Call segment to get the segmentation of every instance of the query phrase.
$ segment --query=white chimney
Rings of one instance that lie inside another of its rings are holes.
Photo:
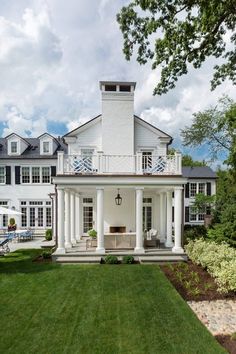
[[[134,155],[134,93],[136,82],[128,82],[100,81],[100,89],[102,93],[102,139],[103,151],[105,155]]]

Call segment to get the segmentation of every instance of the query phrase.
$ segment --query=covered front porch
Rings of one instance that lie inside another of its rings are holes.
[[[109,177],[109,179],[92,176],[67,176],[55,178],[57,193],[57,221],[56,225],[57,247],[55,255],[76,254],[102,255],[110,253],[139,255],[150,254],[154,252],[158,253],[162,250],[183,255],[182,238],[182,194],[184,179],[180,177],[153,178],[149,176],[133,179],[128,176]],[[149,230],[154,230],[157,242],[147,242]],[[87,231],[94,228],[97,232],[96,240],[89,239]],[[117,206],[116,199],[118,192],[122,199],[121,204]]]

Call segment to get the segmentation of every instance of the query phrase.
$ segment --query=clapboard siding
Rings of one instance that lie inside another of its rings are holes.
[[[100,121],[95,124],[89,127],[85,130],[81,132],[77,135],[77,142],[72,144],[67,144],[70,145],[69,149],[70,153],[79,153],[81,148],[90,146],[94,148],[98,151],[103,149],[102,148],[102,125],[101,121]]]
[[[150,130],[151,129],[146,128],[139,123],[135,122],[134,130],[135,136],[134,142],[135,146],[135,152],[139,151],[141,147],[142,148],[155,148],[155,154],[159,154],[161,155],[166,154],[166,144],[160,144],[158,137],[158,135]]]

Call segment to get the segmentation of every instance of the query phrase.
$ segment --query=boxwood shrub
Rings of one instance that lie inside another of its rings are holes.
[[[107,255],[104,260],[105,260],[105,263],[108,264],[118,264],[118,260],[117,256],[111,255]]]
[[[134,257],[131,255],[127,255],[123,256],[122,262],[126,264],[130,264],[134,263]]]

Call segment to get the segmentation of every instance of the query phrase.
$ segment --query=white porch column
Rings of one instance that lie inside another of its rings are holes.
[[[144,253],[143,240],[143,188],[136,188],[136,246],[134,251],[138,253]]]
[[[167,214],[166,221],[167,219],[166,226],[166,232],[167,236],[165,244],[166,247],[173,247],[172,234],[172,191],[167,191]]]
[[[75,231],[75,194],[73,190],[70,194],[70,230],[71,240],[71,244],[74,245],[76,244]]]
[[[160,240],[161,242],[165,242],[166,220],[166,205],[165,196],[166,198],[165,192],[161,192],[160,195]]]
[[[56,253],[65,253],[65,244],[64,225],[64,211],[65,213],[64,207],[65,209],[64,202],[64,190],[59,188],[57,188],[57,247]]]
[[[54,193],[51,197],[52,203],[52,231],[53,232],[52,237],[55,242],[56,238],[56,232],[57,228],[56,221],[56,212],[57,208],[56,201],[56,196]]]
[[[66,189],[65,192],[65,247],[68,248],[72,247],[71,241],[70,238],[71,234],[70,236],[70,191]]]
[[[81,195],[77,194],[75,196],[75,211],[76,209],[75,216],[75,228],[76,240],[79,241],[81,237],[81,215],[80,200],[80,196]]]
[[[97,187],[97,245],[96,252],[99,253],[105,253],[104,242],[104,189],[103,187],[99,187],[98,189]]]
[[[173,252],[178,253],[182,253],[184,252],[181,244],[181,232],[182,212],[182,187],[176,187],[174,191],[175,196],[174,201],[174,235],[175,233],[174,240],[174,246],[172,249]]]

